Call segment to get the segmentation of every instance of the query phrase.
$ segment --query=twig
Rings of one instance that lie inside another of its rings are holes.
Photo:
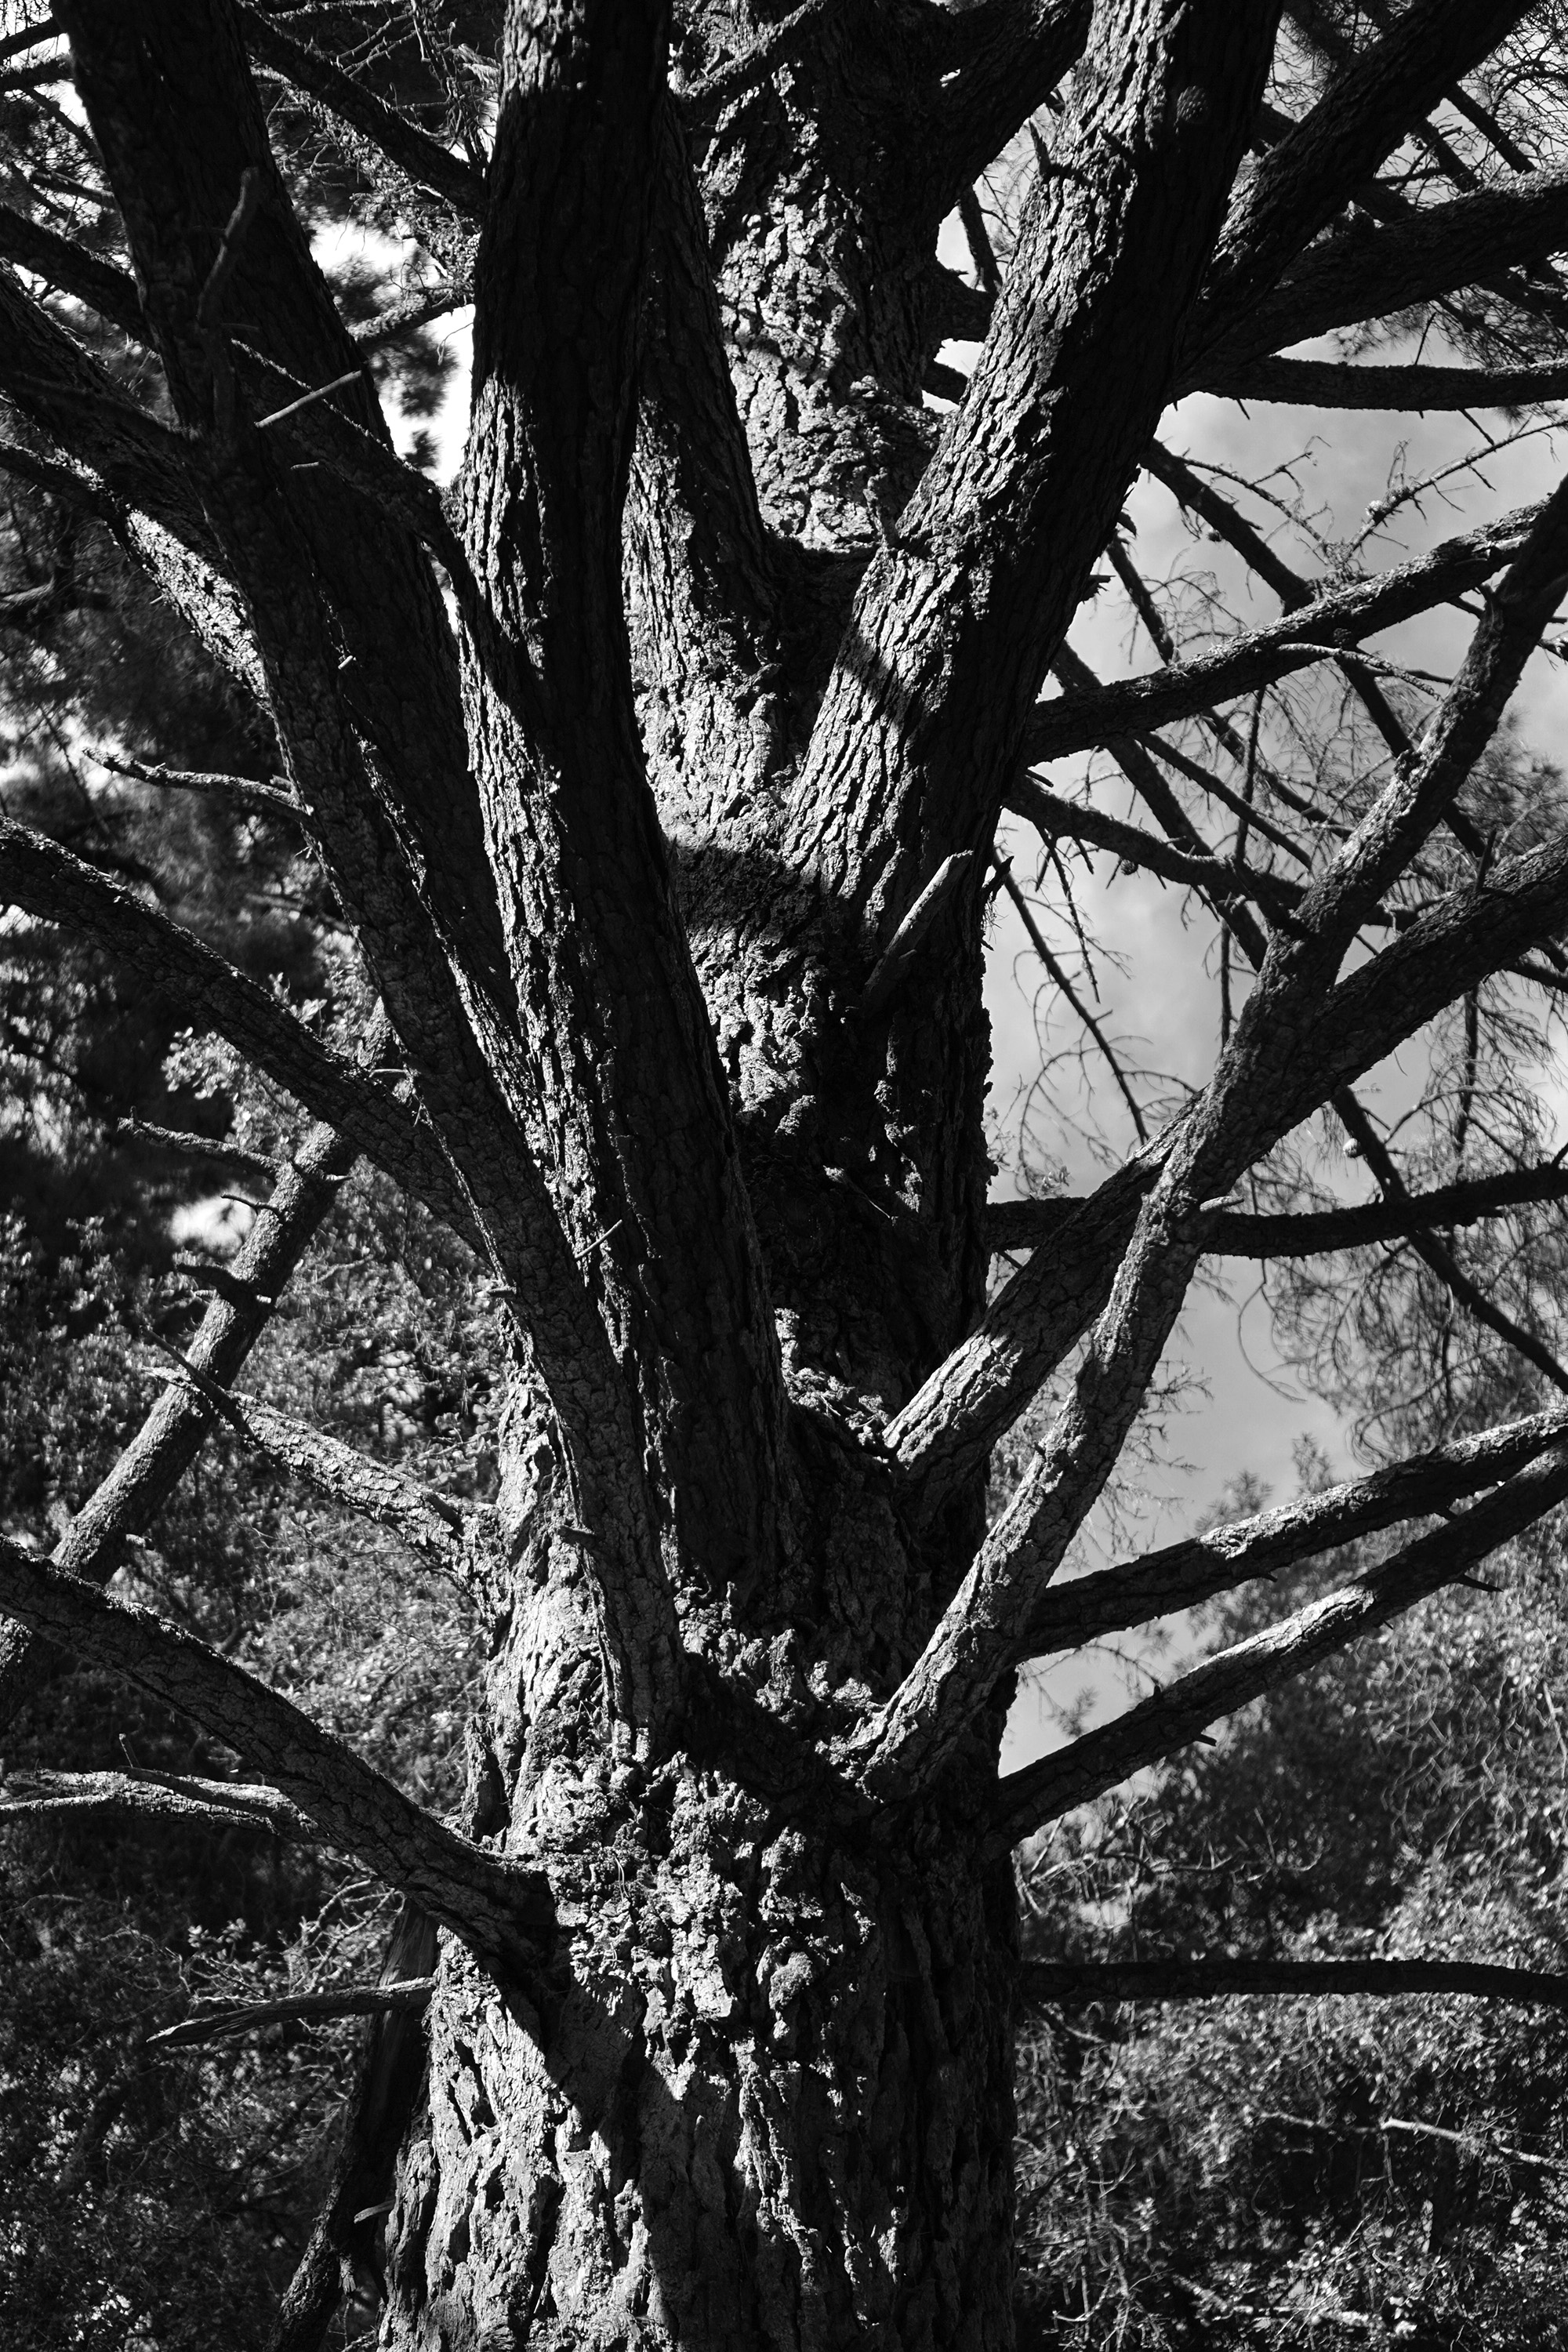
[[[427,2006],[436,1983],[434,1976],[381,1984],[362,1985],[281,1998],[271,2001],[229,2007],[201,2013],[149,2036],[144,2046],[148,2052],[163,2052],[255,2031],[278,2023],[315,2023],[341,2018],[373,2015],[386,2010],[420,2011]]]
[[[257,420],[257,430],[265,430],[298,414],[334,393],[354,383],[365,382],[363,367],[356,367],[310,391],[293,401]]]

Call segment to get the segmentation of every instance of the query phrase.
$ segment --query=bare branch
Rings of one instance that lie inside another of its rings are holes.
[[[151,984],[172,989],[194,1019],[217,1031],[251,1061],[432,1209],[435,1214],[467,1236],[473,1232],[471,1214],[432,1131],[391,1088],[322,1045],[280,1003],[205,944],[125,887],[94,871],[45,837],[0,817],[0,896],[38,919],[64,924],[121,957]]]
[[[1279,558],[1261,535],[1251,528],[1235,507],[1180,457],[1156,440],[1143,456],[1142,468],[1169,489],[1181,504],[1192,511],[1239,551],[1249,566],[1273,591],[1288,613],[1313,601],[1313,587]]]
[[[1345,645],[1396,625],[1479,585],[1521,549],[1538,512],[1532,508],[1443,543],[1429,555],[1368,578],[1322,590],[1313,603],[1185,665],[1101,686],[1094,694],[1073,693],[1037,705],[1026,750],[1030,761],[1044,763],[1100,744],[1114,735],[1141,737],[1279,679],[1312,662],[1316,646],[1330,659]]]
[[[1462,1270],[1447,1245],[1434,1233],[1417,1228],[1410,1234],[1414,1249],[1472,1317],[1492,1331],[1561,1391],[1568,1391],[1568,1373],[1543,1343],[1495,1305]],[[1389,1151],[1349,1087],[1338,1090],[1333,1104],[1342,1124],[1356,1144],[1391,1206],[1408,1210],[1410,1197]]]
[[[1496,406],[1512,409],[1568,398],[1568,363],[1557,362],[1516,368],[1447,367],[1413,363],[1390,366],[1289,358],[1258,359],[1205,384],[1206,390],[1240,400],[1301,405],[1415,412],[1471,410]]]
[[[1310,111],[1268,152],[1238,199],[1219,241],[1193,324],[1189,352],[1212,341],[1274,285],[1292,258],[1331,220],[1361,182],[1366,181],[1458,78],[1483,59],[1524,12],[1524,0],[1417,0],[1375,44],[1346,58]]]
[[[552,1928],[552,1909],[546,1879],[463,1838],[427,1812],[288,1700],[193,1635],[137,1604],[115,1601],[0,1536],[0,1607],[49,1639],[69,1645],[190,1717],[212,1736],[258,1762],[279,1790],[314,1821],[329,1840],[410,1895],[492,1966],[510,1967]]]
[[[260,1785],[138,1770],[131,1772],[70,1772],[36,1771],[12,1776],[0,1784],[0,1819],[132,1814],[213,1825],[257,1828],[290,1841],[315,1843],[321,1836],[314,1821],[274,1789]]]
[[[429,1565],[464,1582],[463,1512],[447,1498],[329,1434],[240,1392],[221,1386],[176,1356],[195,1393],[247,1441],[332,1501],[398,1535]]]
[[[199,2012],[182,2022],[150,2035],[143,2047],[150,2053],[163,2053],[260,2030],[278,2023],[311,2024],[394,2011],[419,2013],[427,2007],[437,1981],[434,1976],[373,1984],[350,1986],[310,1993],[296,1994],[264,2002],[229,2006]]]
[[[1051,952],[1027,903],[1009,872],[1002,868],[1002,883],[1047,973],[1066,1000],[1076,1017],[1093,1038],[1127,1107],[1140,1144],[1146,1147],[1150,1140],[1142,1113],[1118,1057],[1106,1036],[1100,1024],[1079,997],[1063,968]]]
[[[281,1292],[333,1202],[356,1154],[331,1127],[317,1127],[307,1138],[293,1165],[284,1170],[232,1265],[240,1286],[235,1299],[214,1299],[188,1346],[188,1362],[204,1379],[218,1384],[232,1381],[270,1317],[269,1300]],[[121,1564],[124,1537],[144,1529],[197,1454],[211,1423],[211,1406],[183,1385],[167,1389],[106,1477],[74,1517],[54,1550],[54,1565],[72,1576],[102,1584]],[[55,1659],[48,1647],[16,1625],[0,1626],[0,1732],[51,1668]],[[385,1048],[386,1025],[378,1018],[365,1041],[372,1055]]]
[[[1188,1673],[1107,1725],[1001,1781],[989,1843],[1003,1851],[1044,1824],[1194,1740],[1208,1725],[1289,1681],[1469,1570],[1568,1497],[1568,1449],[1562,1444],[1447,1526],[1415,1540],[1381,1566]]]
[[[1405,1520],[1449,1511],[1454,1503],[1511,1476],[1568,1437],[1568,1411],[1558,1409],[1444,1445],[1383,1468],[1365,1479],[1343,1483],[1053,1588],[1039,1596],[1018,1629],[1019,1657],[1059,1653],[1197,1604],[1219,1592],[1311,1559]]]
[[[250,814],[281,817],[300,827],[308,824],[308,814],[290,789],[233,774],[174,770],[117,755],[96,752],[89,755],[98,765],[131,780],[211,797]]]
[[[1568,1976],[1489,1964],[1425,1960],[1269,1960],[1224,1956],[1213,1958],[1026,1964],[1020,1974],[1020,1991],[1026,2001],[1077,2007],[1100,2002],[1190,2000],[1234,1997],[1296,1998],[1320,1995],[1396,1998],[1460,1995],[1511,2003],[1568,2010]]]
[[[437,195],[474,223],[483,218],[486,185],[481,173],[434,140],[320,53],[292,39],[257,7],[243,5],[237,11],[251,55],[299,89],[315,98],[363,138],[368,140],[413,183]]]
[[[1373,229],[1351,229],[1309,251],[1277,289],[1218,341],[1200,352],[1181,381],[1182,393],[1226,381],[1233,372],[1287,346],[1486,280],[1510,265],[1537,261],[1561,249],[1568,236],[1568,174],[1540,174],[1505,191],[1485,191],[1413,211],[1401,222]]]
[[[1028,776],[1020,776],[1006,789],[1005,805],[1028,820],[1047,841],[1066,837],[1110,852],[1126,865],[1140,866],[1176,884],[1202,890],[1215,903],[1223,907],[1237,898],[1249,898],[1278,919],[1294,910],[1304,886],[1226,859],[1179,849],[1141,829],[1084,803],[1065,800]]]
[[[1568,1201],[1568,1170],[1554,1163],[1465,1181],[1427,1192],[1338,1209],[1273,1215],[1223,1212],[1211,1223],[1207,1248],[1215,1255],[1253,1259],[1298,1256],[1370,1246],[1431,1229],[1469,1224],[1517,1207]],[[994,1251],[1031,1248],[1058,1234],[1062,1221],[1082,1204],[1075,1198],[1057,1198],[994,1203],[986,1210],[987,1241]]]
[[[42,226],[7,205],[0,205],[0,257],[30,271],[92,309],[136,341],[145,340],[146,327],[133,278],[128,273],[97,257],[77,242]]]

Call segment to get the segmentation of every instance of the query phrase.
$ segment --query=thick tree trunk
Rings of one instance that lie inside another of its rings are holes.
[[[1011,2345],[1011,1880],[1006,1866],[982,1874],[958,1851],[859,1853],[784,1821],[737,1784],[687,1759],[657,1779],[613,1830],[598,1794],[563,1763],[553,1799],[563,1811],[587,1796],[595,1832],[551,1859],[570,1916],[545,1996],[510,1999],[449,1942],[431,2013],[429,2095],[400,2157],[388,2235],[386,2347],[687,2347],[697,2352],[804,2347],[1003,2347]]]

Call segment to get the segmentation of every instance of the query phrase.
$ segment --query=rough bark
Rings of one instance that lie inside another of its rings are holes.
[[[500,100],[484,172],[313,39],[318,16],[198,0],[59,0],[129,267],[85,266],[0,211],[0,388],[37,445],[2,460],[111,527],[274,727],[279,769],[384,1005],[406,1081],[358,1071],[200,943],[50,843],[0,824],[0,887],[37,919],[78,926],[162,981],[322,1118],[472,1241],[507,1307],[500,1497],[480,1525],[228,1387],[249,1338],[204,1336],[149,1441],[166,1486],[214,1413],[473,1587],[490,1636],[461,1830],[432,1819],[258,1683],[90,1585],[152,1495],[136,1449],[55,1567],[5,1548],[0,1601],[184,1706],[268,1772],[227,1806],[340,1841],[408,1896],[401,1977],[435,1977],[427,2009],[374,2027],[331,2198],[279,2321],[289,2352],[321,2344],[348,2259],[384,2288],[384,2347],[1009,2347],[1010,2039],[1016,1958],[1007,1842],[1453,1576],[1568,1492],[1560,1420],[1546,1416],[1056,1592],[1048,1580],[1117,1457],[1200,1257],[1227,1248],[1329,1248],[1563,1192],[1555,1169],[1317,1220],[1238,1217],[1223,1196],[1281,1137],[1479,980],[1549,938],[1568,908],[1568,846],[1551,840],[1394,919],[1393,894],[1469,775],[1551,612],[1565,554],[1563,496],[1376,577],[1300,582],[1253,535],[1242,552],[1293,609],[1205,658],[1100,688],[1062,644],[1165,404],[1188,381],[1325,397],[1322,364],[1279,361],[1280,342],[1548,250],[1568,222],[1560,182],[1408,207],[1385,191],[1374,232],[1335,228],[1417,116],[1519,14],[1473,0],[1426,0],[1282,128],[1260,106],[1280,12],[1267,0],[994,0],[691,11],[672,32],[658,0],[494,11]],[[1004,1229],[1034,1255],[988,1307],[982,926],[988,852],[1005,803],[1205,895],[1259,976],[1207,1089],[1090,1199]],[[1254,691],[1509,568],[1458,684],[1363,827],[1284,878],[1213,852],[1145,747],[1156,729]],[[476,307],[472,418],[458,484],[445,500],[402,466],[273,153],[257,75],[303,115]],[[998,1741],[1016,1663],[1492,1487],[1459,1522],[1033,1772],[997,1784]],[[1062,82],[1012,264],[973,291],[936,267],[936,229],[984,166]],[[161,371],[158,415],[122,388],[15,274],[48,268]],[[984,1531],[989,1450],[1080,1343],[1073,1394],[1005,1516]],[[1026,761],[1105,745],[1144,802],[1138,826],[1021,782]],[[938,342],[984,331],[976,374],[944,422],[921,404]],[[141,1797],[95,1782],[17,1801],[225,1806],[224,1783]],[[1560,371],[1488,376],[1497,396],[1546,396]],[[1413,394],[1458,402],[1452,371],[1415,370]],[[1342,978],[1358,929],[1378,951]]]

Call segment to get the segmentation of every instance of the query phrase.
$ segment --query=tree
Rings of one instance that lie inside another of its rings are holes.
[[[1009,2343],[1015,1843],[1458,1576],[1568,1496],[1563,1409],[1454,1436],[1373,1475],[1100,1575],[1051,1582],[1129,1442],[1194,1275],[1215,1254],[1292,1255],[1406,1234],[1455,1299],[1559,1387],[1552,1352],[1464,1273],[1450,1228],[1568,1191],[1556,1163],[1507,1166],[1414,1195],[1353,1084],[1509,971],[1558,986],[1568,836],[1549,821],[1502,841],[1476,775],[1568,574],[1568,488],[1407,563],[1303,580],[1153,436],[1180,391],[1461,407],[1556,397],[1568,193],[1518,142],[1552,98],[1556,13],[1497,0],[1289,12],[1258,0],[812,1],[786,15],[637,5],[261,8],[222,0],[68,0],[6,37],[14,205],[0,212],[5,469],[114,540],[267,721],[277,773],[205,782],[289,814],[309,840],[380,1010],[357,1056],[126,882],[12,816],[0,821],[0,892],[165,990],[312,1118],[164,1397],[54,1549],[0,1547],[0,1709],[9,1717],[63,1645],[189,1715],[248,1775],[174,1792],[336,1845],[395,1890],[437,1938],[424,2087],[407,2064],[351,2126],[342,2171],[279,2319],[279,2343],[320,2342],[352,2233],[385,2208],[384,2343]],[[1207,1081],[1089,1197],[987,1213],[982,970],[990,845],[1005,806],[1198,893],[1252,974]],[[489,1643],[466,1801],[451,1822],[205,1640],[105,1590],[134,1535],[221,1423],[464,1579]],[[506,1398],[496,1499],[467,1512],[231,1386],[359,1156],[465,1241],[495,1287]],[[998,1778],[998,1738],[1018,1666],[1435,1513],[1374,1566],[1029,1768]],[[1240,543],[1285,615],[1141,680],[1100,687],[1063,642],[1103,553],[1143,463]],[[1354,689],[1384,751],[1293,784],[1253,728],[1234,788],[1171,738],[1191,718],[1234,749],[1224,705],[1326,662]],[[370,355],[471,299],[475,356],[468,444],[450,493],[395,453]],[[1460,673],[1410,736],[1364,637],[1479,593]],[[1381,1184],[1373,1207],[1237,1212],[1243,1181],[1300,1199],[1289,1141],[1331,1105]],[[1302,337],[1411,314],[1443,314],[1465,366],[1354,367],[1276,356]],[[409,255],[406,286],[356,326],[316,256],[348,215]],[[1051,793],[1028,770],[1091,745],[1109,750],[1149,823]],[[1031,192],[1003,274],[974,184],[1032,123]],[[989,1528],[986,1463],[1057,1372],[1062,1401]],[[169,1793],[124,1772],[39,1800],[149,1806]],[[955,206],[973,238],[974,286],[935,257]],[[968,384],[936,352],[953,333],[984,336]],[[14,620],[76,593],[62,556]],[[1222,856],[1191,808],[1240,811]],[[988,1304],[992,1251],[1030,1252]],[[1479,163],[1427,118],[1451,105]]]

